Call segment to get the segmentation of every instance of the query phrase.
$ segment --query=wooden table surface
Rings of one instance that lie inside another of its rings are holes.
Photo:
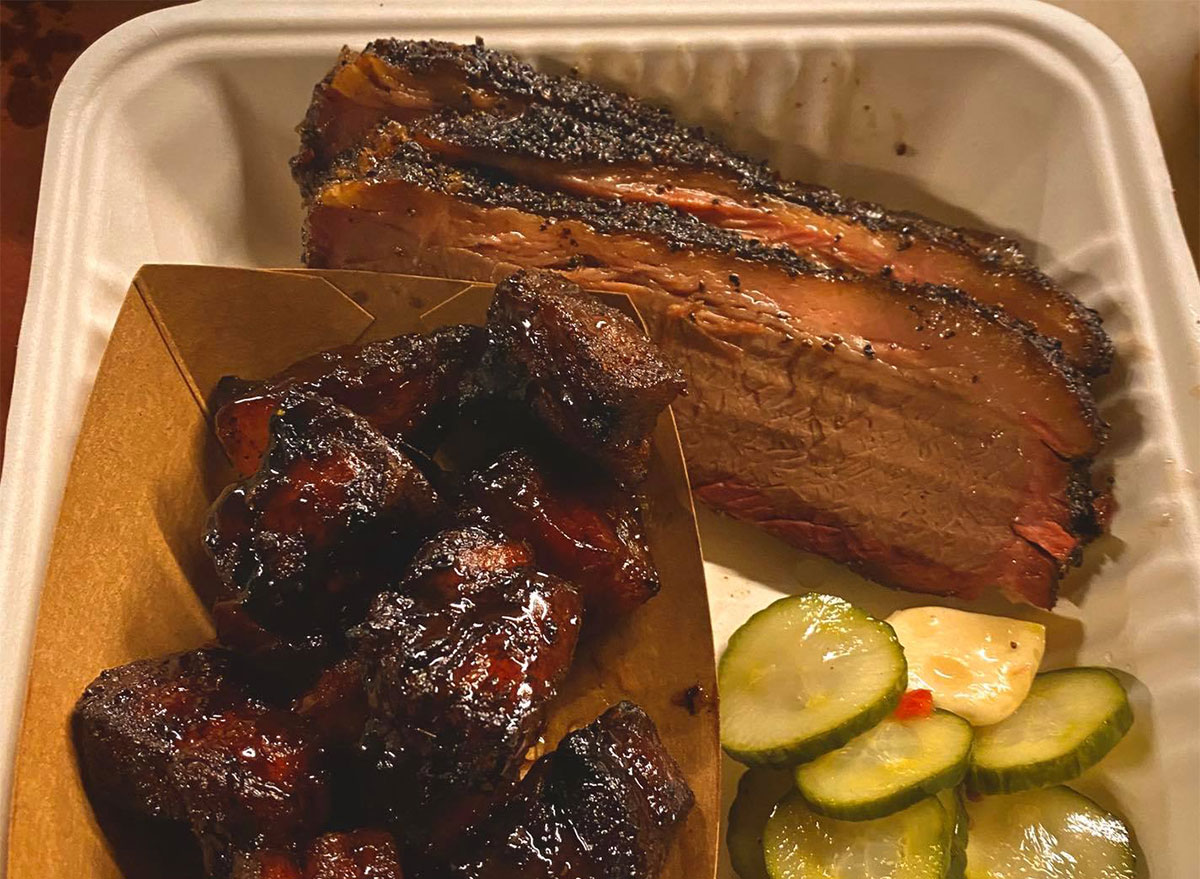
[[[100,2],[2,2],[0,41],[2,111],[0,115],[0,352],[0,465],[9,407],[17,341],[28,281],[42,160],[50,106],[58,83],[77,56],[107,31],[136,16],[174,3],[107,0]],[[1053,0],[1058,5],[1091,20],[1110,34],[1131,58],[1145,80],[1193,254],[1198,253],[1198,166],[1200,162],[1200,125],[1197,114],[1197,44],[1200,39],[1200,4],[1193,0]]]

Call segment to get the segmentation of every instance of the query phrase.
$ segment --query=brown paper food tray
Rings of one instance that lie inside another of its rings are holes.
[[[78,695],[100,670],[139,658],[197,646],[214,634],[202,600],[214,577],[198,541],[203,514],[231,472],[210,434],[205,401],[221,375],[266,376],[322,348],[459,322],[482,322],[492,287],[439,279],[340,271],[304,272],[148,265],[139,271],[122,307],[93,389],[72,463],[43,590],[16,767],[7,864],[10,879],[57,877],[185,877],[193,874],[185,835],[152,831],[94,811],[81,787],[68,730],[69,714]],[[545,737],[548,746],[616,701],[628,697],[646,708],[696,793],[697,804],[675,844],[663,877],[699,879],[715,875],[719,817],[719,748],[715,702],[702,698],[695,713],[680,703],[680,693],[697,684],[706,695],[715,693],[714,657],[703,570],[690,495],[673,419],[668,411],[657,425],[646,495],[646,527],[663,586],[660,595],[609,632],[585,642],[555,707]],[[612,302],[632,312],[623,296]]]

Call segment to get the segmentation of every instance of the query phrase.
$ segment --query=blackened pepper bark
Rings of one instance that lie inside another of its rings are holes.
[[[359,53],[346,52],[316,90],[301,132],[301,151],[292,164],[303,191],[310,195],[339,153],[354,146],[382,119],[417,123],[415,136],[453,161],[488,165],[543,187],[582,194],[668,204],[755,239],[791,247],[808,258],[870,274],[882,273],[901,281],[953,285],[986,305],[1002,308],[1060,344],[1071,363],[1089,375],[1107,370],[1112,348],[1097,315],[1039,271],[1012,240],[981,231],[951,228],[922,216],[848,198],[826,188],[784,180],[764,164],[731,151],[701,131],[682,127],[668,112],[578,78],[543,75],[512,56],[483,48],[430,41],[378,40]]]
[[[768,246],[661,204],[615,202],[541,190],[481,171],[440,163],[395,123],[350,161],[336,166],[308,209],[306,260],[316,266],[420,272],[497,281],[517,267],[554,268],[584,287],[632,294],[655,337],[688,378],[689,394],[675,403],[693,485],[701,499],[813,550],[847,562],[882,582],[922,591],[970,596],[997,586],[1011,596],[1049,607],[1061,572],[1095,530],[1085,464],[1099,448],[1104,434],[1085,382],[1054,345],[1020,322],[948,288],[907,284],[819,267],[786,248]]]

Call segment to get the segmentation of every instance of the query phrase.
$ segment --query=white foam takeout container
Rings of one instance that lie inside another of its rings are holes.
[[[1015,613],[1049,623],[1048,665],[1105,664],[1125,672],[1138,716],[1134,732],[1078,787],[1130,817],[1156,876],[1193,877],[1200,854],[1200,430],[1200,289],[1180,227],[1145,94],[1129,62],[1101,32],[1056,9],[1034,3],[758,3],[650,2],[585,4],[523,0],[473,5],[440,2],[300,4],[207,1],[145,15],[102,38],[71,69],[56,98],[50,123],[29,292],[21,338],[0,500],[0,746],[0,783],[6,800],[40,584],[73,445],[96,368],[130,279],[141,263],[178,261],[257,266],[294,266],[299,254],[300,203],[285,166],[310,92],[344,43],[357,47],[378,36],[485,39],[554,70],[576,65],[582,73],[670,106],[686,121],[706,125],[737,147],[769,159],[785,173],[955,223],[983,225],[1017,235],[1048,272],[1102,313],[1118,348],[1117,368],[1101,387],[1102,410],[1114,426],[1105,461],[1115,472],[1119,510],[1110,535],[1089,549],[1083,571],[1071,578],[1054,616],[1018,609]],[[718,649],[747,614],[787,591],[835,591],[879,614],[926,601],[888,591],[701,511]],[[998,600],[988,610],[1015,612]]]

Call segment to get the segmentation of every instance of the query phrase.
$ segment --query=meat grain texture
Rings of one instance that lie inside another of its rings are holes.
[[[411,272],[499,282],[519,268],[552,269],[587,288],[629,293],[658,341],[687,377],[689,393],[674,404],[696,497],[715,508],[758,525],[795,545],[842,561],[880,582],[916,591],[972,597],[997,587],[1012,599],[1052,607],[1060,578],[1103,525],[1098,514],[1108,503],[1093,488],[1088,466],[1105,439],[1086,376],[1105,371],[1112,349],[1094,314],[1040,273],[1013,243],[981,232],[957,230],[780,178],[762,164],[731,152],[701,132],[683,128],[665,111],[575,78],[541,75],[510,56],[475,46],[383,40],[343,57],[315,91],[293,167],[306,201],[305,260],[311,266]]]

